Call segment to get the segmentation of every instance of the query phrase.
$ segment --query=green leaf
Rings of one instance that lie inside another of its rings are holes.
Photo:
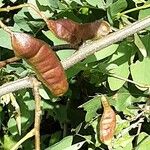
[[[147,51],[145,47],[138,34],[136,32],[134,35],[134,39],[135,45],[136,45],[143,56],[143,57],[147,57]]]
[[[79,142],[75,144],[73,144],[73,145],[69,147],[64,149],[65,150],[76,150],[80,149],[85,142],[84,140],[83,142]]]
[[[111,5],[110,6],[108,10],[108,13],[112,19],[116,19],[114,18],[118,15],[116,14],[119,13],[124,10],[127,6],[127,1],[125,0],[118,0]]]
[[[3,5],[3,0],[0,0],[0,6],[1,8],[4,4]]]
[[[73,77],[80,72],[80,71],[85,69],[85,64],[84,64],[81,62],[80,62],[76,64],[72,67],[68,69],[67,68],[66,74],[67,72],[67,77],[69,78]]]
[[[9,137],[6,133],[6,135],[4,135],[4,143],[2,145],[4,150],[9,150],[16,144],[16,140],[15,142],[14,140],[10,135]]]
[[[144,132],[143,132],[139,134],[136,148],[134,149],[137,150],[146,150],[150,149],[150,138],[149,134],[148,134]]]
[[[129,143],[124,147],[120,147],[122,146],[112,149],[115,150],[133,150],[133,146],[132,143],[133,142]]]
[[[28,10],[27,8],[24,8],[16,14],[14,15],[14,19],[15,23],[20,27],[18,28],[25,30],[23,31],[30,32],[31,30],[31,29],[29,25],[27,20],[26,19],[27,17],[25,15],[26,12],[27,14]]]
[[[113,0],[107,0],[106,2],[106,6],[109,7],[113,2]]]
[[[12,135],[14,135],[18,134],[18,131],[16,121],[14,118],[10,118],[7,125],[8,127],[8,129]]]
[[[133,103],[141,101],[140,102],[144,101],[143,102],[146,100],[142,98],[144,97],[141,97],[137,98],[133,96],[133,95],[137,96],[139,94],[138,91],[135,92],[135,88],[134,91],[135,93],[132,93],[133,92],[131,91],[127,91],[130,89],[122,88],[115,94],[117,95],[112,96],[110,100],[110,104],[114,106],[116,110],[120,112],[121,110],[124,114],[129,115],[133,115],[131,116],[137,115],[138,111],[138,109],[130,109],[130,108],[133,104]],[[131,93],[133,94],[131,95]]]
[[[25,90],[20,91],[18,96],[17,97],[17,101],[19,104],[21,112],[21,117],[22,129],[25,133],[26,132],[26,128],[30,128],[28,127],[33,123],[35,106],[35,101],[34,101],[32,96],[31,96],[30,92],[25,89]]]
[[[115,76],[123,77],[124,78],[128,78],[129,74],[129,66],[128,64],[131,57],[132,56],[133,46],[128,44],[125,40],[124,42],[121,43],[118,48],[116,52],[116,54],[115,52],[109,62],[109,67],[108,65],[107,69],[110,73],[110,77],[108,77],[108,82],[111,90],[115,91],[116,90],[117,90],[122,87],[125,82],[124,80],[119,79],[118,80]],[[112,65],[113,67],[112,69],[111,67]],[[114,67],[115,65],[117,66],[115,67]],[[114,77],[113,76],[114,73]]]
[[[106,5],[104,0],[99,1],[101,0],[91,0],[93,1],[89,0],[86,0],[91,6],[98,7],[98,8],[105,9]]]
[[[149,75],[150,71],[150,67],[148,67],[150,63],[150,58],[144,58],[142,62],[138,61],[135,62],[137,63],[131,64],[130,68],[132,77],[134,82],[135,82],[145,85],[150,85],[150,77]],[[148,89],[147,88],[143,88],[143,91],[144,90]],[[137,86],[138,88],[142,90],[142,88],[141,88]]]
[[[69,5],[67,6],[72,6],[70,7],[74,8],[79,5],[83,5],[82,2],[82,0],[70,0],[72,1],[68,0],[64,0],[63,3]],[[67,9],[67,8],[66,7],[66,9]]]
[[[146,35],[141,37],[142,42],[147,50],[148,55],[150,58],[150,53],[149,49],[150,45],[150,34],[148,34]]]
[[[17,24],[17,27],[21,30],[23,29],[24,31],[29,32],[33,32],[33,29],[36,29],[38,33],[39,29],[42,29],[40,28],[44,27],[45,23],[42,22],[44,21],[34,20],[32,18],[28,18],[28,8],[22,8],[21,11],[20,11],[16,14],[14,15],[15,27]],[[35,30],[34,32],[36,32]],[[16,29],[15,30],[16,32]],[[18,29],[17,30],[18,32]]]
[[[58,142],[60,142],[58,141],[62,138],[61,137],[62,132],[60,131],[58,131],[52,134],[51,135],[50,142],[49,140],[49,145],[52,145]]]
[[[138,17],[139,20],[143,19],[144,18],[146,17],[149,16],[150,13],[150,8],[144,9],[139,11],[139,16]],[[150,27],[146,28],[147,30],[150,30]],[[147,4],[150,4],[149,2]],[[146,4],[145,4],[146,5]]]
[[[39,89],[40,96],[44,99],[48,99],[49,101],[50,97],[46,91],[42,88]]]
[[[109,61],[109,62],[107,63],[112,64],[110,63],[115,64],[119,66],[125,63],[130,60],[131,56],[133,55],[133,51],[135,48],[135,46],[131,44],[126,41],[123,41],[123,42],[119,44],[119,46],[117,50],[112,56],[112,57]]]
[[[14,72],[18,75],[20,75],[25,71],[26,71],[23,65],[21,64],[9,64],[11,65],[7,65],[5,70],[9,73]]]
[[[62,123],[68,122],[66,121],[68,120],[67,113],[67,109],[65,105],[55,105],[55,109],[53,111],[55,116],[54,116],[56,120],[58,120]]]
[[[82,5],[82,4],[81,0],[71,0],[73,1],[66,0],[67,3],[68,1],[68,5],[70,1],[70,3],[75,2],[78,4]]]
[[[30,124],[33,122],[33,117],[34,107],[35,109],[34,105],[35,105],[33,100],[31,98],[31,94],[30,96],[28,92],[23,93],[25,92],[20,92],[21,95],[17,97],[17,100],[19,101],[17,101],[20,107],[21,113],[21,126],[23,131],[25,132],[25,130],[29,125]],[[8,129],[11,133],[12,135],[16,135],[18,131],[16,124],[16,122],[14,118],[12,117],[10,117],[10,118],[7,125],[8,125]]]
[[[88,57],[82,62],[87,63],[88,63],[101,60],[107,57],[112,55],[117,49],[119,45],[117,44],[112,44],[112,45],[105,48],[95,53],[93,53],[95,54]]]
[[[53,110],[55,106],[54,103],[50,102],[46,100],[42,101],[42,108],[50,111],[51,110]]]
[[[99,125],[100,121],[100,117],[96,118],[94,121],[93,119],[91,123],[90,121],[90,125],[94,128],[93,129],[96,134],[90,136],[92,137],[85,140],[89,143],[92,143],[93,136],[95,136],[95,140],[96,140],[94,143],[95,146],[98,147],[102,144],[100,143],[99,138],[99,133],[100,135],[99,128],[100,123]]]
[[[32,0],[28,0],[27,3],[31,3],[32,4],[36,7],[37,7],[38,10],[45,10],[45,6],[47,6],[49,8],[51,5],[51,3],[49,2],[53,1],[55,6],[55,3],[57,5],[54,0],[44,0],[40,1]],[[34,19],[42,19],[40,15],[39,17],[39,14],[36,14],[38,13],[33,10],[33,9],[29,7],[28,10],[31,15]],[[52,13],[51,15],[48,9],[46,11],[42,11],[48,18],[52,16]]]
[[[64,138],[59,142],[45,149],[46,150],[61,150],[59,149],[64,150],[66,148],[70,147],[72,143],[73,139],[73,136],[68,136]]]
[[[129,66],[127,61],[126,63],[125,63],[122,65],[118,66],[115,68],[111,70],[112,76],[110,74],[110,77],[108,77],[108,82],[111,90],[114,91],[119,89],[123,86],[126,81],[122,80],[117,78],[117,76],[122,78],[122,77],[126,79],[128,78],[129,74]]]
[[[12,49],[10,36],[7,32],[2,29],[0,29],[0,46],[5,48]]]
[[[95,117],[97,113],[96,112],[101,106],[101,96],[97,96],[92,99],[81,105],[80,108],[82,108],[86,111],[87,111],[85,118],[86,123],[87,122],[91,121],[93,117]]]
[[[57,7],[58,9],[58,6],[59,0],[41,0],[39,1],[40,5],[47,6],[49,6],[56,9]]]
[[[43,31],[45,30],[42,31],[44,35],[48,38],[53,41],[54,45],[66,44],[66,42],[57,38],[51,31]]]
[[[117,122],[115,133],[116,136],[121,133],[122,130],[130,126],[130,122],[128,120],[122,119],[121,118],[118,114],[117,116],[116,114]]]
[[[117,150],[120,148],[125,148],[127,150],[132,150],[132,142],[134,138],[134,136],[130,136],[128,133],[126,134],[122,137],[120,137],[116,142],[115,140],[114,148]],[[128,148],[130,149],[127,149]]]
[[[68,50],[70,49],[66,50],[61,50],[56,52],[60,59],[60,60],[64,60],[71,56],[74,52],[75,54],[75,50],[70,50],[72,49]]]

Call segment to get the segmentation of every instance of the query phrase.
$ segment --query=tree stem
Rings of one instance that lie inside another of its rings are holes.
[[[33,78],[33,92],[35,99],[35,121],[34,125],[35,133],[35,150],[40,150],[40,124],[41,118],[40,120],[41,112],[41,106],[40,101],[41,103],[41,98],[39,93],[39,89],[40,83],[36,78]]]

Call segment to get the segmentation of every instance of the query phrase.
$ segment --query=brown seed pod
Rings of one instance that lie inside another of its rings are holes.
[[[114,111],[110,106],[105,96],[102,95],[101,99],[104,111],[103,112],[100,122],[100,141],[107,145],[111,145],[111,142],[115,132],[116,122],[116,115]]]
[[[90,23],[81,24],[80,26],[80,30],[83,32],[78,32],[82,34],[80,35],[79,33],[79,36],[81,36],[83,41],[84,41],[95,38],[96,39],[102,38],[104,36],[108,35],[111,31],[110,24],[109,26],[108,22],[104,21],[101,21],[97,20],[97,21]]]
[[[110,25],[105,21],[97,21],[89,23],[81,24],[78,23],[68,19],[59,19],[57,20],[48,20],[47,25],[50,30],[60,39],[64,40],[74,45],[77,44],[78,44],[86,40],[96,38],[100,38],[110,33],[111,31]]]
[[[23,33],[12,33],[11,39],[12,43],[12,46],[16,55],[17,56],[26,60],[33,68],[37,74],[38,78],[46,85],[55,96],[61,96],[67,91],[68,87],[68,85],[64,70],[59,60],[49,45],[43,41],[35,38],[27,34]]]
[[[68,42],[69,43],[73,44],[74,43],[79,43],[80,41],[80,39],[78,39],[78,33],[80,26],[79,24],[71,20],[67,19],[60,19],[56,20],[48,20],[48,21],[47,25],[50,30],[54,33],[57,38],[58,36],[58,38]]]

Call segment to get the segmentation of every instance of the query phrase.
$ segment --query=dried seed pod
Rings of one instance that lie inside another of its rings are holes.
[[[50,30],[54,33],[57,38],[58,36],[58,38],[68,42],[72,44],[73,43],[79,43],[80,41],[80,39],[78,39],[78,33],[80,25],[77,23],[71,20],[67,19],[59,19],[57,20],[48,20],[48,21],[47,25]]]
[[[54,95],[59,96],[63,95],[67,90],[68,89],[68,85],[64,70],[59,60],[49,45],[43,41],[35,38],[27,34],[23,33],[12,33],[11,39],[12,43],[12,46],[16,55],[17,56],[26,60],[33,68],[37,74],[38,78],[47,86]]]
[[[89,23],[81,24],[78,23],[68,19],[60,19],[56,20],[48,20],[47,25],[50,30],[60,39],[64,40],[74,45],[77,44],[78,44],[86,40],[94,38],[100,38],[106,35],[111,32],[111,29],[109,23],[105,21],[97,21]]]
[[[110,24],[109,26],[108,22],[104,21],[101,21],[97,20],[97,21],[90,23],[81,24],[80,26],[80,30],[83,32],[78,32],[82,34],[80,35],[79,33],[79,36],[81,36],[83,41],[90,39],[96,38],[97,39],[102,38],[104,36],[108,35],[111,31]]]
[[[101,99],[104,111],[103,112],[100,122],[100,138],[101,142],[102,142],[107,145],[111,145],[111,142],[115,132],[116,122],[116,115],[114,111],[109,104],[105,96],[103,94],[101,98]]]

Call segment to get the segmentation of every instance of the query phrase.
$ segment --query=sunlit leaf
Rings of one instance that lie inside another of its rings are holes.
[[[97,96],[87,102],[81,105],[80,108],[84,108],[85,111],[87,111],[85,118],[85,121],[88,122],[94,117],[96,116],[96,113],[97,109],[101,107],[100,98],[100,96]]]
[[[3,5],[3,0],[0,0],[0,6],[1,8],[4,4]]]
[[[104,0],[98,1],[100,0],[96,0],[90,1],[92,0],[86,0],[90,5],[100,8],[105,9],[106,5]]]
[[[147,133],[143,132],[139,134],[137,144],[137,148],[136,146],[135,150],[146,150],[150,149],[150,137]]]
[[[144,57],[148,56],[147,55],[147,51],[143,43],[138,35],[139,34],[134,34],[135,41],[134,41],[136,46],[137,46],[139,50],[143,56]]]
[[[4,35],[2,36],[0,36],[0,46],[5,48],[12,49],[11,44],[11,40],[9,34],[7,32],[0,28],[0,35]],[[7,42],[6,43],[6,41],[7,41]]]
[[[139,16],[138,17],[140,20],[148,16],[149,16],[150,12],[150,8],[146,8],[148,9],[141,9],[139,12]],[[145,28],[148,30],[150,30],[150,27],[147,27],[149,28]],[[149,5],[149,2],[147,2],[147,5]],[[142,1],[143,0],[141,0],[141,1]],[[146,4],[145,3],[145,5],[146,5]]]
[[[69,147],[64,149],[65,150],[76,150],[80,149],[85,142],[84,140],[83,142],[81,142],[74,144],[73,145]]]
[[[65,150],[64,149],[71,146],[73,140],[73,136],[68,136],[64,138],[59,142],[45,149],[46,150],[60,150],[61,147],[61,150]]]
[[[146,85],[150,85],[150,75],[149,77],[150,68],[148,67],[150,63],[150,59],[148,58],[144,58],[142,62],[138,61],[136,61],[133,65],[132,63],[130,67],[131,73],[133,80],[134,81],[141,84]],[[138,88],[142,90],[142,89],[145,90],[148,88],[142,88],[137,86]]]
[[[127,148],[129,148],[129,149],[130,150],[131,150],[132,146],[133,145],[130,145],[132,142],[134,138],[134,136],[130,136],[127,132],[127,134],[120,138],[116,141],[115,140],[114,148],[117,150],[120,148],[121,150],[123,150],[125,148],[127,150],[128,150]],[[121,149],[122,147],[123,149]],[[128,147],[128,146],[129,146],[130,147]]]
[[[14,116],[16,121],[16,123],[18,130],[18,131],[21,136],[21,116],[20,107],[17,102],[16,99],[12,93],[10,93],[10,97],[12,106],[15,108],[15,112]]]
[[[119,13],[127,7],[127,1],[125,0],[118,0],[116,1],[112,4],[110,6],[108,10],[109,14],[112,19],[116,19],[114,18],[118,15],[116,14]]]
[[[4,141],[2,145],[3,147],[3,149],[8,150],[10,150],[16,143],[17,142],[13,139],[14,138],[6,134],[5,136],[4,134]]]
[[[129,75],[129,66],[127,61],[126,63],[122,64],[124,65],[118,66],[110,71],[111,75],[110,73],[110,77],[108,77],[108,82],[111,90],[115,91],[116,90],[120,89],[126,81],[124,80],[122,80],[116,77],[119,77],[127,79]]]
[[[88,57],[84,60],[84,63],[88,63],[96,61],[101,60],[111,55],[117,50],[118,46],[118,44],[114,44],[112,45],[107,47],[95,53],[93,53],[95,54]]]

